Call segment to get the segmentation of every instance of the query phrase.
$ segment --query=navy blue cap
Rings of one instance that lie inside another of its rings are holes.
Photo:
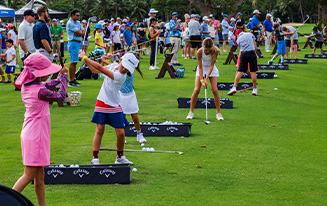
[[[178,16],[177,12],[173,12],[172,15],[173,16]]]

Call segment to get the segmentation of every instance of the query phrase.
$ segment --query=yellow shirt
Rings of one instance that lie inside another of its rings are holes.
[[[103,48],[101,47],[102,45],[103,47],[104,45],[103,40],[101,34],[97,32],[96,31],[95,38],[96,40],[97,38],[97,43],[101,45],[99,46],[97,45],[96,44],[95,48]]]

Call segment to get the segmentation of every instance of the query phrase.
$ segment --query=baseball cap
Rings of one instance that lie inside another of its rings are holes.
[[[173,12],[172,15],[173,16],[178,16],[177,12]]]
[[[6,31],[6,29],[2,28],[0,28],[0,32]]]
[[[267,17],[271,17],[273,16],[269,13],[265,16]]]
[[[223,17],[228,17],[228,15],[226,14],[224,14]]]
[[[236,21],[235,18],[232,17],[230,20],[231,21]]]
[[[235,35],[238,35],[244,31],[241,29],[237,29],[235,33]]]
[[[113,26],[113,27],[120,26],[118,23],[114,23]]]
[[[211,18],[215,16],[212,14],[209,15],[210,19]]]
[[[312,28],[314,32],[318,31],[318,28],[316,26]]]
[[[150,14],[153,13],[158,13],[158,11],[153,8],[151,8],[149,12]]]
[[[249,21],[252,21],[252,18],[249,18]]]
[[[253,14],[262,14],[258,11],[260,10],[255,10],[254,9]]]
[[[57,22],[57,19],[54,18],[52,21],[53,22]]]
[[[122,21],[123,23],[127,23],[127,19],[124,18]]]
[[[24,12],[24,16],[30,15],[31,16],[35,16],[35,14],[33,10],[31,9],[26,10]]]
[[[240,12],[237,13],[238,16],[242,16],[242,13]]]
[[[83,18],[82,23],[86,23],[88,22],[84,19]]]
[[[197,19],[198,18],[200,18],[202,17],[198,14],[196,14]]]
[[[131,27],[131,23],[128,23],[124,26],[127,27]]]
[[[7,28],[13,28],[14,26],[14,25],[10,23],[11,24],[8,24]]]
[[[126,19],[130,20],[129,16],[128,18],[127,16]]]
[[[210,19],[206,16],[205,16],[201,19],[204,21],[208,21]]]
[[[121,20],[121,18],[119,17],[117,17],[117,20]]]
[[[135,56],[134,54],[130,53],[125,53],[127,54],[123,55],[122,59],[122,63],[123,67],[127,69],[130,73],[134,73],[135,68],[138,66],[139,62],[139,61]]]
[[[191,14],[191,18],[193,18],[197,16],[195,14]]]
[[[110,21],[115,21],[115,19],[113,18],[111,18]]]
[[[104,29],[102,25],[98,23],[98,24],[95,25],[95,29]]]

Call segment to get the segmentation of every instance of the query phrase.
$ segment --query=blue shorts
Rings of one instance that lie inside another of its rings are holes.
[[[70,62],[78,63],[77,62],[79,61],[78,56],[79,51],[81,48],[81,44],[80,42],[70,41],[68,43],[68,49],[70,57]]]
[[[286,54],[286,44],[284,40],[281,40],[277,41],[277,54]]]
[[[129,126],[129,124],[123,112],[111,113],[104,113],[95,111],[93,116],[91,122],[99,124],[107,124],[115,128],[124,128],[128,126]]]
[[[5,73],[8,74],[15,73],[15,67],[13,64],[12,66],[6,65],[6,68]]]

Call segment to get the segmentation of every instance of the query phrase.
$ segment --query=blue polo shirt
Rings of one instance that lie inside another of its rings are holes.
[[[227,21],[225,20],[224,19],[221,23],[223,31],[222,29],[222,32],[223,36],[224,34],[228,34],[229,30],[228,29],[229,25]]]
[[[126,28],[123,33],[123,35],[125,38],[126,44],[129,46],[131,46],[133,42],[132,41],[132,35],[133,37],[132,32],[130,29],[129,32]]]
[[[74,21],[70,18],[67,22],[66,27],[68,37],[68,41],[73,41],[71,40],[79,41],[81,42],[83,37],[74,35],[75,32],[79,30],[84,30],[82,26],[79,21]]]
[[[33,35],[34,45],[36,49],[44,48],[43,44],[42,44],[41,40],[46,39],[48,42],[50,47],[52,48],[51,39],[50,32],[49,34],[49,29],[46,23],[42,20],[38,20],[38,22],[34,25],[33,30]]]
[[[250,30],[254,27],[253,26],[252,22],[249,22],[247,25]]]
[[[170,37],[181,37],[181,34],[179,30],[174,31],[173,29],[175,28],[178,23],[178,21],[174,21],[172,18],[169,23],[170,31]],[[181,29],[181,27],[179,23],[178,29]]]
[[[0,45],[1,47],[0,51],[2,49],[6,49],[6,44],[5,40],[6,42],[6,37],[4,35],[0,34],[0,38],[2,41],[2,45]]]
[[[201,26],[201,31],[206,31],[207,32],[208,30],[208,24],[202,23]],[[208,37],[210,34],[209,33],[201,33],[201,36],[206,37]]]
[[[257,17],[253,16],[251,22],[253,26],[253,28],[251,29],[257,30],[261,30],[261,28],[257,28],[256,25],[257,27],[260,23],[260,22]]]
[[[266,31],[271,32],[273,31],[273,24],[271,20],[266,19],[263,23],[263,27],[266,28]]]

